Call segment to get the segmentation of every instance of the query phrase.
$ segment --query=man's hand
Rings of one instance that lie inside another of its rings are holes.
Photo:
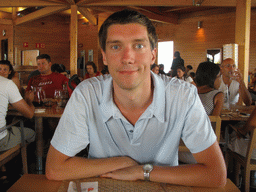
[[[31,104],[33,102],[34,98],[34,92],[32,91],[26,91],[25,94],[25,99],[28,104]]]
[[[137,165],[135,166],[130,167],[122,169],[121,169],[111,172],[101,175],[101,177],[105,177],[120,180],[129,180],[133,181],[138,180],[143,180],[144,178],[143,165]]]
[[[241,73],[239,69],[237,69],[237,70],[233,72],[231,77],[234,81],[235,80],[240,83],[242,80],[243,82],[243,78]]]

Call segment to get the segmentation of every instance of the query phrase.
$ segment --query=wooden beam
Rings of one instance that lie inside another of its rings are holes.
[[[74,0],[67,0],[65,1],[71,5],[75,5],[76,4]]]
[[[250,50],[249,52],[250,35],[250,31],[251,11],[251,0],[237,0],[236,15],[236,24],[235,37],[235,41],[238,45],[238,66],[243,76],[245,84],[248,85],[248,80],[249,60],[249,56]]]
[[[29,14],[20,18],[16,18],[18,19],[14,22],[16,24],[14,25],[18,25],[26,22],[32,21],[46,16],[65,10],[70,8],[66,6],[61,6],[59,7],[46,7],[44,8]]]
[[[34,0],[1,0],[0,3],[0,7],[29,7],[46,6],[55,6],[64,5],[66,4],[60,1],[56,2],[50,1]]]
[[[0,24],[7,25],[13,25],[13,21],[8,19],[1,19],[0,17]]]
[[[135,9],[136,9],[141,13],[148,17],[151,20],[163,23],[178,24],[178,16],[179,15],[170,13],[169,12],[168,17],[167,17],[163,15],[157,14],[150,11],[148,11],[142,8],[138,8],[133,6],[131,7],[130,5],[130,8]]]
[[[77,12],[78,10],[76,5],[71,5],[71,13],[70,30],[70,72],[71,76],[75,74],[77,74],[77,58],[78,56],[77,51],[78,29]]]
[[[191,0],[178,0],[180,1],[174,0],[139,0],[141,1],[135,0],[81,0],[76,4],[79,6],[89,5],[108,6],[193,6],[193,1]],[[209,1],[205,1],[201,4],[204,6],[226,6],[230,7],[231,6],[235,7],[236,5],[236,0],[219,0],[211,1],[207,0]]]
[[[96,25],[97,25],[97,18],[94,17],[88,9],[89,8],[79,7],[78,6],[78,10],[91,24]]]

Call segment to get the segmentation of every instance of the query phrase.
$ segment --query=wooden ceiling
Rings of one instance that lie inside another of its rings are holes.
[[[236,0],[0,0],[0,24],[12,24],[17,25],[54,14],[60,14],[68,17],[71,12],[70,10],[71,6],[76,6],[79,12],[78,19],[84,19],[88,22],[94,25],[97,25],[97,21],[98,15],[103,13],[110,14],[116,11],[126,8],[136,9],[149,17],[153,21],[177,24],[179,19],[186,17],[189,15],[198,13],[203,14],[209,14],[209,12],[221,12],[234,11],[236,6]],[[256,7],[256,0],[251,0],[252,9]]]

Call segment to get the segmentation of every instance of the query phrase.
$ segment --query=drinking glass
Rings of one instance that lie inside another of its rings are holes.
[[[54,98],[57,103],[57,106],[62,106],[62,103],[63,91],[59,89],[55,90],[54,94]]]
[[[46,95],[44,89],[41,87],[33,87],[34,95],[34,99],[33,103],[35,107],[39,107],[43,105],[44,100],[46,99]]]

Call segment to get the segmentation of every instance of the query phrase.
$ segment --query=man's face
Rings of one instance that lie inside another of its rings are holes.
[[[11,72],[8,65],[0,64],[0,75],[6,78],[8,78],[8,77]]]
[[[38,59],[37,62],[39,72],[43,75],[47,75],[51,74],[51,67],[52,63],[47,61],[46,59]]]
[[[151,50],[147,31],[146,27],[139,24],[126,24],[122,25],[118,24],[111,25],[108,29],[106,43],[106,49],[105,53],[102,49],[103,61],[106,66],[107,64],[110,73],[113,78],[113,86],[117,85],[119,88],[129,90],[138,88],[143,87],[143,83],[145,83],[151,80],[150,75],[150,66],[154,63],[156,56],[156,49]]]
[[[224,60],[222,64],[221,65],[221,74],[225,76],[230,78],[234,72],[236,68],[236,66],[233,60]]]
[[[94,70],[92,65],[88,65],[87,64],[86,69],[88,73],[88,74],[93,75],[94,74]]]

